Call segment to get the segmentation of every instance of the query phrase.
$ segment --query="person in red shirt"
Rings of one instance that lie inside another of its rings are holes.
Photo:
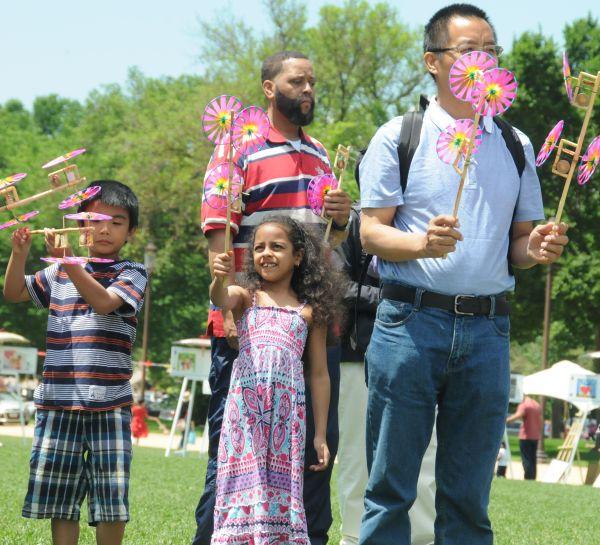
[[[525,479],[532,480],[536,480],[536,461],[537,445],[542,433],[542,412],[540,404],[529,396],[525,396],[523,400],[519,405],[516,412],[507,418],[506,422],[509,423],[518,420],[522,420],[519,437],[520,448]]]
[[[135,440],[135,444],[139,445],[140,438],[148,437],[148,428],[146,420],[151,420],[156,421],[163,433],[168,433],[167,429],[158,417],[150,416],[146,407],[143,399],[139,399],[132,407],[132,412],[131,429],[132,435]]]
[[[241,171],[244,197],[242,211],[231,215],[232,244],[235,260],[235,273],[240,273],[253,229],[266,216],[273,214],[288,216],[306,226],[325,232],[326,222],[311,211],[306,192],[309,183],[316,175],[332,173],[329,157],[323,145],[303,130],[313,120],[315,101],[315,75],[311,61],[304,54],[294,51],[283,51],[270,56],[263,63],[261,71],[262,89],[268,103],[267,112],[271,127],[266,143],[260,150],[243,156],[236,154],[234,160]],[[224,407],[229,387],[232,365],[237,355],[237,332],[230,312],[223,318],[219,309],[211,304],[207,334],[211,336],[211,370],[209,380],[211,391],[208,413],[209,429],[209,455],[204,490],[196,510],[197,531],[192,545],[209,545],[212,537],[218,447]],[[304,477],[304,502],[311,545],[325,545],[332,520],[330,494],[331,464],[326,471],[317,473],[306,471]],[[342,189],[329,191],[325,198],[324,211],[333,221],[329,243],[333,248],[345,240],[352,200]],[[208,240],[209,260],[212,275],[214,257],[224,252],[226,209],[211,208],[204,199],[202,205],[202,230]],[[331,396],[327,430],[327,442],[333,460],[336,455],[339,436],[337,415],[340,369],[340,347],[328,348],[328,367],[331,384]],[[206,172],[226,159],[227,146],[217,146]],[[314,432],[310,401],[307,397],[307,429],[306,444],[311,445]],[[312,449],[306,450],[305,468],[315,464]],[[235,284],[232,271],[231,284]]]

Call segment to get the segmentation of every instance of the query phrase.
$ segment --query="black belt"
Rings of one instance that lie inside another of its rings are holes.
[[[421,296],[420,306],[433,307],[453,312],[457,315],[490,315],[493,301],[495,303],[494,314],[499,315],[508,315],[510,312],[510,305],[505,295],[491,296],[481,296],[459,295],[454,296],[441,294],[436,292],[424,291]],[[415,304],[417,292],[417,288],[394,284],[385,284],[382,289],[382,298],[383,298]]]

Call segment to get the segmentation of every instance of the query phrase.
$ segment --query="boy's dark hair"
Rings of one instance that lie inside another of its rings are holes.
[[[261,278],[254,268],[253,253],[255,234],[262,225],[270,223],[280,225],[286,232],[295,252],[303,252],[302,262],[295,268],[291,281],[291,286],[300,301],[308,304],[312,307],[314,324],[331,326],[339,318],[340,306],[345,286],[341,274],[335,271],[330,262],[323,256],[322,244],[316,236],[296,221],[286,216],[275,215],[266,217],[255,227],[246,257],[245,268],[245,285],[251,291],[255,291],[261,288]]]
[[[129,217],[129,230],[137,227],[139,219],[139,206],[138,199],[134,192],[127,185],[115,180],[95,180],[90,183],[88,187],[97,186],[101,186],[101,191],[96,195],[80,204],[78,211],[80,212],[85,211],[92,202],[98,200],[107,205],[119,207],[127,210]]]
[[[297,51],[288,50],[276,53],[268,57],[263,63],[261,69],[261,82],[268,80],[272,80],[281,72],[284,62],[289,59],[304,59],[308,60],[308,57],[304,54]]]
[[[437,11],[430,19],[425,27],[423,45],[424,52],[447,47],[448,35],[448,23],[454,17],[479,18],[485,20],[490,26],[495,38],[496,36],[496,31],[485,11],[473,5],[464,3],[456,3],[445,7]]]

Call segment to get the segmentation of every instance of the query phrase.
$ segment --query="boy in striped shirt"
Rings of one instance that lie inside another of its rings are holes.
[[[131,349],[135,339],[137,321],[136,316],[142,305],[148,275],[143,265],[119,258],[119,252],[135,232],[138,222],[138,199],[128,186],[114,180],[101,180],[90,184],[101,187],[100,193],[82,204],[78,210],[109,215],[112,219],[95,223],[94,243],[90,250],[91,256],[112,259],[112,263],[89,263],[85,265],[55,264],[32,275],[25,275],[25,263],[32,243],[28,227],[19,229],[12,236],[12,252],[5,277],[4,296],[8,302],[32,301],[36,306],[48,308],[47,345],[42,381],[33,394],[37,412],[30,467],[30,479],[22,514],[29,518],[51,518],[53,544],[58,545],[77,543],[81,503],[88,494],[88,522],[96,528],[98,544],[121,544],[128,515],[128,486],[131,455],[131,438],[130,429],[132,394],[129,380],[132,374]],[[64,252],[54,247],[53,237],[47,235],[46,244],[51,254],[58,257]]]

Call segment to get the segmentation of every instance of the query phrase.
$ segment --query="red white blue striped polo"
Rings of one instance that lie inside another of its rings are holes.
[[[306,192],[310,180],[317,175],[332,172],[327,152],[321,143],[300,130],[300,146],[298,150],[274,128],[271,128],[268,139],[261,150],[245,156],[236,156],[234,160],[241,170],[243,177],[243,190],[247,195],[243,212],[239,214],[232,214],[231,223],[236,269],[237,273],[242,270],[244,254],[247,249],[253,228],[266,216],[276,214],[286,215],[306,225],[322,231],[325,227],[324,220],[312,212],[309,205]],[[226,219],[226,209],[211,208],[203,198],[202,207],[202,228],[205,235],[212,230],[225,228]],[[216,307],[210,306],[207,334],[219,337],[224,335],[222,327],[222,316]],[[215,149],[207,170],[226,160],[228,146],[222,145]]]

